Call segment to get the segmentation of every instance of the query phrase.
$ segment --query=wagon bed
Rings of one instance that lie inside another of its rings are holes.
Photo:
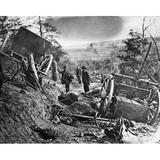
[[[157,119],[159,114],[160,102],[160,97],[159,88],[157,83],[155,83],[143,80],[138,80],[132,77],[119,74],[112,74],[114,75],[109,75],[104,82],[102,86],[102,90],[105,89],[106,93],[106,100],[104,100],[104,104],[100,107],[105,107],[100,111],[104,111],[106,117],[111,114],[108,114],[109,111],[112,110],[112,117],[118,117],[122,116],[130,120],[134,120],[138,122],[142,122],[150,124],[153,124]],[[115,97],[116,101],[112,99]],[[142,87],[138,86],[143,86],[143,89]],[[114,109],[111,108],[113,107]]]

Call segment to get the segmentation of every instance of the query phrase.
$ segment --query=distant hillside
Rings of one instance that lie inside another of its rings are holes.
[[[72,46],[71,48],[67,49],[66,48],[66,52],[70,55],[68,56],[72,58],[70,59],[76,60],[74,61],[81,60],[86,60],[93,59],[91,60],[97,59],[101,59],[105,58],[110,57],[110,54],[114,51],[115,51],[116,48],[119,48],[123,46],[123,44],[122,40],[116,40],[114,41],[110,41],[94,42],[89,44],[89,43],[85,45],[77,46],[75,48]]]
[[[109,58],[112,52],[116,54],[124,45],[123,40],[113,40],[111,41],[106,41],[89,43],[82,46],[83,45],[77,46],[72,46],[72,48],[66,49],[66,51],[69,55],[69,57],[75,61],[80,60],[88,60],[93,59],[91,60],[100,59]],[[154,57],[155,59],[155,55],[157,56],[154,43],[152,43],[152,46],[149,57]],[[160,37],[156,37],[155,39],[157,43],[159,49],[160,51]],[[152,41],[151,38],[148,38],[149,41]]]

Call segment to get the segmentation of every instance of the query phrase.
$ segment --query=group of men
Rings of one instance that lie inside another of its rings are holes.
[[[89,91],[90,79],[89,73],[87,71],[85,66],[81,66],[83,67],[81,68],[77,66],[76,70],[76,74],[77,80],[79,84],[83,83],[84,91],[87,92]],[[63,71],[57,71],[62,74],[61,79],[61,83],[65,85],[66,91],[66,93],[69,92],[70,88],[70,85],[73,79],[74,79],[73,75],[69,72],[66,66],[64,66],[63,69]],[[0,62],[0,95],[1,93],[1,89],[3,81],[2,77],[3,78],[2,66]]]
[[[81,66],[83,67],[81,68],[77,66],[76,70],[76,74],[77,80],[79,84],[83,83],[84,91],[87,92],[89,91],[90,79],[90,77],[88,71],[87,71],[85,66]],[[61,83],[65,85],[66,91],[67,92],[69,92],[70,88],[70,84],[74,78],[73,76],[68,70],[66,66],[64,66],[63,69],[63,71],[57,71],[62,74],[61,79]]]

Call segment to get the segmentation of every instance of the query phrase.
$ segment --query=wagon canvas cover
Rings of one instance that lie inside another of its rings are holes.
[[[46,50],[52,46],[51,42],[48,41],[34,33],[25,28],[21,27],[18,32],[14,38],[13,42],[11,46],[11,50],[16,52],[26,57],[27,54],[32,53],[33,53],[36,62],[37,61],[38,61],[41,56],[45,55]]]

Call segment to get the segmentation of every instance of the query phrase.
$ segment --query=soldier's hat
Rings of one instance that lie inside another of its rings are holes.
[[[86,69],[86,67],[84,66],[82,66],[82,69]]]

